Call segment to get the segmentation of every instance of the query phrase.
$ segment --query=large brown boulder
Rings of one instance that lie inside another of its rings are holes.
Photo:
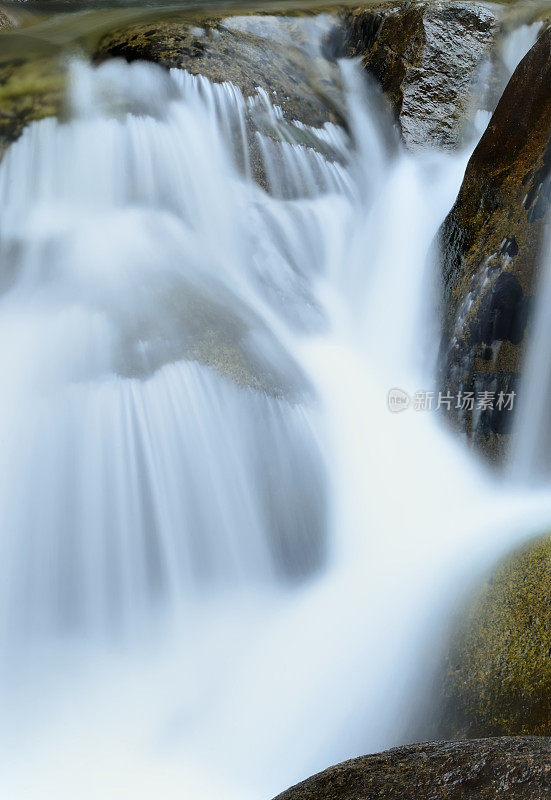
[[[504,561],[490,574],[464,615],[454,635],[445,663],[442,706],[444,710],[441,733],[447,737],[493,735],[551,735],[551,537],[547,536],[522,548]]]
[[[488,391],[510,393],[515,391],[526,339],[525,333],[532,297],[535,291],[544,224],[548,214],[551,191],[551,29],[547,29],[517,68],[500,101],[484,135],[469,162],[459,195],[441,229],[439,237],[442,255],[444,332],[441,355],[441,385],[454,394],[460,391]],[[494,408],[478,412],[457,412],[456,423],[472,435],[488,454],[498,456],[502,453],[512,414],[504,409]]]
[[[395,0],[353,10],[349,15],[348,50],[351,55],[360,56],[365,69],[381,86],[393,107],[406,145],[412,149],[436,146],[445,149],[455,149],[472,130],[473,119],[480,94],[479,79],[482,67],[494,58],[494,47],[500,32],[502,11],[499,6],[476,2],[450,2],[446,0]]]
[[[511,738],[474,740],[463,742],[417,744],[398,748],[379,754],[366,756],[342,763],[308,779],[280,794],[276,800],[408,800],[415,798],[422,800],[543,800],[551,795],[551,741],[546,738]]]

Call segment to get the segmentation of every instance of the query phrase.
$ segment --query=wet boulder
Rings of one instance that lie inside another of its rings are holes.
[[[470,605],[454,635],[445,663],[443,697],[444,717],[441,732],[446,736],[517,735],[524,734],[551,736],[551,538],[547,537],[529,544],[503,561],[487,579]]]
[[[472,133],[474,117],[481,97],[484,69],[489,67],[495,56],[495,45],[500,32],[502,12],[501,7],[477,2],[445,2],[398,0],[352,10],[348,16],[347,50],[350,55],[361,57],[363,67],[381,86],[395,113],[405,143],[411,150],[432,146],[447,150],[456,148]]]
[[[215,84],[230,82],[239,89],[248,102],[246,128],[247,145],[252,173],[258,184],[269,191],[272,187],[257,134],[277,142],[287,142],[308,147],[332,161],[340,161],[341,157],[316,130],[330,122],[341,124],[345,116],[345,107],[336,56],[342,54],[342,19],[334,14],[305,13],[293,15],[243,15],[213,19],[161,18],[154,23],[133,25],[106,33],[95,47],[92,58],[98,63],[110,58],[123,58],[130,62],[137,60],[151,61],[164,67],[184,69],[192,75],[205,78]],[[236,139],[240,139],[243,131],[235,130]],[[277,107],[275,114],[271,106]]]
[[[520,737],[474,740],[463,742],[447,742],[410,745],[351,760],[330,768],[283,792],[275,800],[355,800],[366,799],[403,800],[416,797],[432,800],[539,800],[551,795],[551,742],[548,738]]]
[[[457,200],[438,234],[442,262],[444,331],[441,352],[441,386],[453,394],[474,392],[476,397],[486,391],[497,398],[502,394],[512,397],[517,391],[532,302],[537,283],[542,237],[551,195],[551,29],[547,29],[516,69],[479,144],[471,157]],[[506,448],[513,415],[509,410],[495,406],[484,409],[455,410],[453,421],[475,441],[491,458],[500,458]]]
[[[323,15],[229,17],[191,22],[187,19],[162,19],[152,24],[140,24],[115,30],[103,36],[95,50],[94,57],[97,62],[114,57],[122,57],[128,61],[148,60],[169,68],[182,68],[194,75],[201,75],[216,83],[231,81],[248,97],[256,94],[259,88],[266,93],[274,104],[281,107],[286,119],[318,127],[329,121],[340,121],[342,109],[338,96],[338,68],[332,59],[322,57],[330,49],[332,38],[340,29],[342,23],[335,15]]]

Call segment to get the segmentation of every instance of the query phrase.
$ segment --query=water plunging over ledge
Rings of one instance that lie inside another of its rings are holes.
[[[460,185],[469,153],[411,155],[385,145],[388,133],[353,63],[342,64],[349,133],[333,125],[307,132],[317,147],[298,145],[265,94],[246,101],[235,87],[140,63],[109,62],[96,68],[76,60],[71,67],[71,120],[34,122],[0,163],[0,261],[3,265],[0,325],[3,390],[0,399],[1,660],[0,787],[5,798],[92,798],[265,798],[332,762],[401,742],[422,726],[419,713],[435,665],[426,655],[439,640],[457,596],[509,547],[550,525],[551,502],[546,496],[498,484],[432,413],[389,413],[386,393],[395,386],[409,393],[433,389],[433,277],[429,246]],[[260,187],[249,156],[248,119],[267,116],[278,136],[255,132],[267,190]]]

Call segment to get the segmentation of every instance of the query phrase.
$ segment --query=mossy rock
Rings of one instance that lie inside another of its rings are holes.
[[[452,646],[447,656],[444,686],[444,711],[443,736],[551,735],[551,535],[529,544],[502,562],[485,583],[456,632]]]
[[[18,138],[26,125],[33,120],[52,115],[58,109],[61,99],[59,90],[61,85],[57,77],[53,80],[53,66],[49,60],[39,59],[36,63],[23,57],[14,58],[5,55],[4,42],[8,40],[10,32],[16,25],[13,17],[0,9],[0,159],[9,145]]]
[[[60,55],[50,47],[37,47],[33,49],[31,40],[27,41],[23,35],[19,44],[20,31],[13,31],[24,23],[30,23],[32,15],[23,9],[0,9],[0,159],[9,145],[18,139],[24,129],[30,122],[52,116],[61,114],[63,106],[66,70]]]
[[[0,59],[0,158],[10,144],[18,139],[26,126],[32,122],[51,116],[61,116],[63,112],[66,80],[66,68],[56,55],[37,58],[16,58]]]
[[[551,30],[547,29],[516,69],[481,140],[470,159],[458,197],[440,231],[439,242],[442,259],[443,338],[441,352],[441,385],[453,393],[460,391],[516,392],[530,315],[531,299],[535,293],[540,255],[551,195]],[[475,419],[469,414],[456,418],[455,423],[469,433],[477,445],[490,457],[499,458],[506,448],[513,415],[495,410],[485,411]]]

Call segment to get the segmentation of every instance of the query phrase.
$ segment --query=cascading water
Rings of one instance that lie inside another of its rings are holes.
[[[0,404],[0,476],[2,691],[0,788],[4,797],[57,798],[266,798],[328,763],[402,741],[420,724],[419,703],[435,666],[426,660],[427,643],[437,640],[462,589],[513,543],[550,523],[549,499],[510,488],[505,494],[430,412],[389,413],[385,401],[392,386],[408,392],[432,388],[431,359],[416,356],[432,325],[431,265],[425,262],[432,237],[458,190],[468,155],[388,153],[383,129],[352,63],[343,66],[350,135],[329,124],[319,132],[285,122],[264,95],[246,102],[235,88],[148,66],[114,61],[98,68],[72,64],[71,122],[44,121],[30,126],[0,164],[1,365],[4,383]],[[251,135],[261,154],[267,192],[258,186],[249,154]],[[250,124],[267,114],[273,135]]]
[[[513,481],[547,486],[551,473],[551,445],[549,425],[549,402],[551,387],[551,363],[549,358],[550,324],[548,311],[551,298],[551,232],[547,226],[543,251],[536,307],[532,323],[533,329],[525,358],[525,366],[519,393],[519,405],[515,421],[515,434],[514,445],[509,456],[509,468],[510,476]]]

